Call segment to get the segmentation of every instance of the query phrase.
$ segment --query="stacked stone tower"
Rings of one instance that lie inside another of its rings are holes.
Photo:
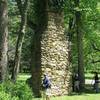
[[[65,95],[70,93],[71,89],[71,71],[70,62],[68,60],[69,45],[68,40],[66,36],[64,30],[65,32],[64,25],[63,12],[54,11],[46,10],[46,25],[45,29],[40,32],[40,34],[35,35],[34,40],[35,38],[34,45],[35,45],[34,52],[34,58],[32,70],[33,88],[33,92],[40,95],[41,85],[42,80],[44,72],[45,73],[46,73],[50,79],[52,84],[51,93],[53,95]]]

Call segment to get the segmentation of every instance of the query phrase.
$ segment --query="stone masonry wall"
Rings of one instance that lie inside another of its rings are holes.
[[[46,31],[42,34],[41,49],[41,63],[42,75],[44,74],[42,73],[47,73],[50,78],[52,84],[51,93],[53,95],[63,95],[68,94],[71,90],[71,81],[70,83],[71,75],[71,70],[70,65],[68,59],[68,42],[65,34],[64,33],[64,27],[63,14],[54,12],[48,12],[48,23]]]

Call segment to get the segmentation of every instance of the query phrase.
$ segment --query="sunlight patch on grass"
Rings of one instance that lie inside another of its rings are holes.
[[[29,74],[19,74],[17,80],[20,81],[25,81],[32,76]]]
[[[53,97],[49,99],[51,100],[99,100],[100,98],[100,94],[83,94],[81,95],[77,95],[69,96],[65,96]],[[33,100],[44,100],[41,98],[42,99],[39,98],[35,99],[34,97]]]

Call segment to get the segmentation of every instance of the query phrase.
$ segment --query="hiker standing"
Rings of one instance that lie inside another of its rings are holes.
[[[74,90],[75,92],[79,92],[79,78],[78,74],[75,74],[74,81]]]
[[[43,83],[42,81],[43,86],[42,84],[43,90],[43,100],[45,100],[46,97],[46,100],[50,100],[50,95],[51,95],[50,91],[51,87],[51,83],[47,75],[45,74],[44,73]]]
[[[98,74],[99,73],[95,72],[94,79],[94,88],[96,92],[97,94],[99,90],[99,79]]]

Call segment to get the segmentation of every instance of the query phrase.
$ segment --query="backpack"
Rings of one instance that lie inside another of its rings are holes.
[[[49,79],[47,77],[43,79],[43,84],[42,85],[43,89],[51,88],[51,84]]]

